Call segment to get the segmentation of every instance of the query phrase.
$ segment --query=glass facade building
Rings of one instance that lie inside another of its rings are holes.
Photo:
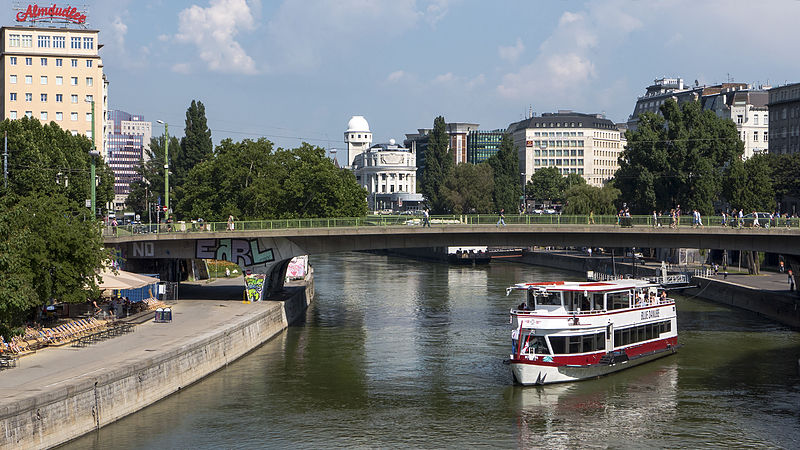
[[[142,179],[137,172],[138,167],[147,157],[146,149],[149,149],[152,123],[144,121],[143,115],[136,115],[118,110],[110,110],[107,114],[107,127],[108,133],[106,137],[107,153],[106,162],[113,171],[115,178],[114,192],[115,190],[114,210],[124,209],[131,183]]]
[[[476,130],[469,132],[467,140],[467,162],[474,164],[478,164],[487,160],[498,152],[500,148],[505,130],[497,129],[499,130],[487,131]]]

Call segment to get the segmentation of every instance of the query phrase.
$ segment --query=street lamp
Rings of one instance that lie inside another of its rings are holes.
[[[527,181],[525,172],[521,172],[520,174],[522,178],[523,186],[523,197],[522,195],[523,203],[523,214],[527,214],[527,206],[526,187]]]
[[[91,123],[92,145],[91,151],[89,152],[91,164],[90,181],[90,186],[91,196],[90,205],[92,213],[91,217],[96,218],[97,211],[96,208],[96,158],[100,156],[99,152],[97,151],[96,144],[95,121],[95,102],[92,96],[92,100],[87,99],[84,101],[91,103]]]
[[[169,169],[168,148],[169,140],[168,127],[168,123],[162,120],[157,120],[157,123],[163,124],[165,128],[165,162],[164,166],[165,172],[165,206],[167,210],[167,214],[169,214]]]

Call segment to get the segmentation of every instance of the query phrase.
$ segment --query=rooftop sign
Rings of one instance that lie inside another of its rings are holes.
[[[44,21],[64,23],[85,24],[86,20],[86,16],[85,11],[80,11],[74,7],[66,6],[60,7],[55,4],[48,6],[40,6],[32,4],[28,4],[27,9],[23,7],[17,9],[16,22],[37,22]]]

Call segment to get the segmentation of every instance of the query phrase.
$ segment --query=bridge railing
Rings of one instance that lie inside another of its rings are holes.
[[[231,231],[227,222],[184,222],[153,224],[135,224],[120,226],[106,226],[103,231],[104,236],[125,236],[141,234],[194,233],[234,231],[249,231],[318,228],[365,227],[374,226],[422,226],[421,216],[403,215],[369,215],[371,216],[344,218],[313,218],[235,221]],[[582,225],[586,226],[599,225],[616,225],[622,227],[670,227],[671,218],[661,217],[655,220],[652,215],[621,217],[610,215],[597,215],[592,217],[583,215],[539,214],[517,214],[504,216],[505,225]],[[467,225],[493,225],[498,223],[500,217],[495,214],[474,214],[467,215],[433,216],[430,219],[432,226]],[[778,218],[771,221],[760,219],[760,229],[766,229],[770,227],[800,229],[800,218]],[[738,226],[731,218],[724,226],[721,216],[702,217],[705,227]],[[692,216],[681,216],[677,227],[692,227]],[[741,225],[752,228],[752,219]]]

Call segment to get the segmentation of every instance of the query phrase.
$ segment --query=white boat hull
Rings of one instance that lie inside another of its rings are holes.
[[[636,366],[675,353],[675,348],[669,348],[650,354],[641,356],[634,359],[613,364],[598,364],[586,366],[553,366],[525,363],[511,362],[510,365],[515,382],[522,385],[539,385],[577,381],[594,378]]]

